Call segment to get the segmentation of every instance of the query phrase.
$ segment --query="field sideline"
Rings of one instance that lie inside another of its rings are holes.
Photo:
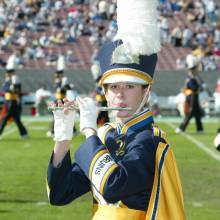
[[[25,140],[20,139],[17,129],[13,123],[7,126],[0,143],[0,220],[7,220],[87,220],[91,219],[91,209],[92,203],[90,194],[87,194],[69,205],[62,207],[54,207],[48,204],[45,183],[46,173],[48,161],[53,148],[53,141],[45,135],[49,125],[49,118],[43,118],[25,117],[24,120],[30,134],[30,138]],[[156,118],[155,121],[163,130],[167,132],[168,139],[173,147],[176,157],[183,185],[185,204],[187,219],[192,220],[220,220],[220,152],[215,150],[212,143],[217,128],[220,124],[218,119],[204,119],[205,134],[196,134],[194,123],[191,123],[185,134],[174,134],[174,128],[179,125],[180,119],[166,118]],[[80,134],[73,139],[72,154],[84,139]]]

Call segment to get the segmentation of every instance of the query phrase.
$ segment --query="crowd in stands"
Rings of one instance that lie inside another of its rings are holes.
[[[201,62],[202,66],[202,70],[206,71],[211,70],[215,70],[220,68],[219,64],[220,56],[220,8],[219,10],[220,2],[216,0],[160,0],[160,21],[161,39],[163,43],[171,43],[175,47],[180,47],[189,48],[191,53],[198,58]],[[178,59],[177,63],[180,68],[184,67],[185,57],[182,59]]]
[[[43,61],[43,65],[46,67],[54,66],[59,56],[64,56],[66,61],[67,66],[79,61],[73,49],[80,38],[86,37],[93,49],[90,62],[94,63],[97,50],[106,40],[112,40],[117,32],[116,13],[116,0],[13,0],[7,1],[2,0],[0,3],[0,65],[4,66],[10,54],[16,54],[18,67],[27,67],[29,62],[34,62]],[[203,70],[214,70],[220,68],[219,64],[220,50],[220,13],[219,8],[220,4],[218,0],[160,0],[160,4],[159,8],[160,18],[159,22],[160,26],[161,40],[163,45],[170,44],[177,48],[182,47],[187,49],[200,59]],[[177,68],[184,68],[185,57],[177,58]]]

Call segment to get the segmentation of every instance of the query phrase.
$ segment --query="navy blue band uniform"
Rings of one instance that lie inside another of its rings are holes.
[[[65,86],[62,86],[62,82],[61,80],[57,82],[55,82],[55,96],[56,100],[60,100],[64,99],[66,94],[66,90],[67,90]]]
[[[195,77],[188,76],[188,77],[186,80],[186,84],[184,92],[186,97],[185,104],[185,112],[186,116],[180,126],[180,128],[183,132],[187,128],[188,124],[192,117],[195,117],[196,127],[197,127],[197,131],[203,131],[203,126],[201,120],[202,116],[201,111],[202,113],[199,101],[199,94],[201,85]]]
[[[98,136],[95,135],[88,138],[75,153],[75,162],[71,164],[70,151],[56,169],[52,164],[53,154],[48,167],[47,183],[48,195],[50,203],[56,205],[65,205],[89,191],[93,193],[93,220],[126,220],[155,220],[181,220],[185,219],[184,212],[182,190],[178,171],[175,159],[170,145],[166,139],[166,134],[159,128],[154,123],[151,111],[145,110],[125,123],[122,127],[116,124],[109,123],[99,129]]]
[[[20,116],[21,118],[21,104],[22,106],[21,99],[21,83],[19,83],[13,84],[11,80],[11,74],[10,76],[7,72],[6,75],[6,79],[3,86],[3,90],[5,94],[4,97],[4,104],[6,109],[6,113],[3,116],[0,122],[0,135],[3,133],[4,129],[7,124],[7,123],[12,117],[19,130],[20,136],[24,137],[28,134],[27,130],[21,121]]]

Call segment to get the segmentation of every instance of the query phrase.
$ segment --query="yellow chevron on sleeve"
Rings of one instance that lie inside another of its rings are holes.
[[[104,176],[101,183],[100,189],[100,193],[103,194],[104,187],[107,179],[111,174],[118,166],[115,162],[107,171]]]
[[[100,151],[93,157],[89,170],[89,177],[91,180],[91,177],[94,165],[98,158],[105,153],[109,152],[105,149]]]

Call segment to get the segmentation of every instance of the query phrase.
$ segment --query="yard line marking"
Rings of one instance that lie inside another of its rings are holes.
[[[37,206],[41,206],[48,205],[48,202],[44,201],[39,201],[35,203]]]
[[[48,128],[48,126],[31,126],[30,125],[29,130],[47,130]]]
[[[15,127],[14,127],[10,129],[9,129],[2,134],[2,137],[4,137],[12,133],[16,130],[18,129],[16,125]],[[23,124],[26,125],[27,125],[33,122],[33,120],[30,120],[25,123]]]
[[[209,155],[213,158],[218,161],[220,161],[220,155],[217,154],[209,148],[204,144],[192,136],[183,132],[180,132],[182,133],[178,133],[183,136],[193,143],[199,148]],[[166,124],[173,129],[174,129],[177,127],[172,123],[167,122]]]

